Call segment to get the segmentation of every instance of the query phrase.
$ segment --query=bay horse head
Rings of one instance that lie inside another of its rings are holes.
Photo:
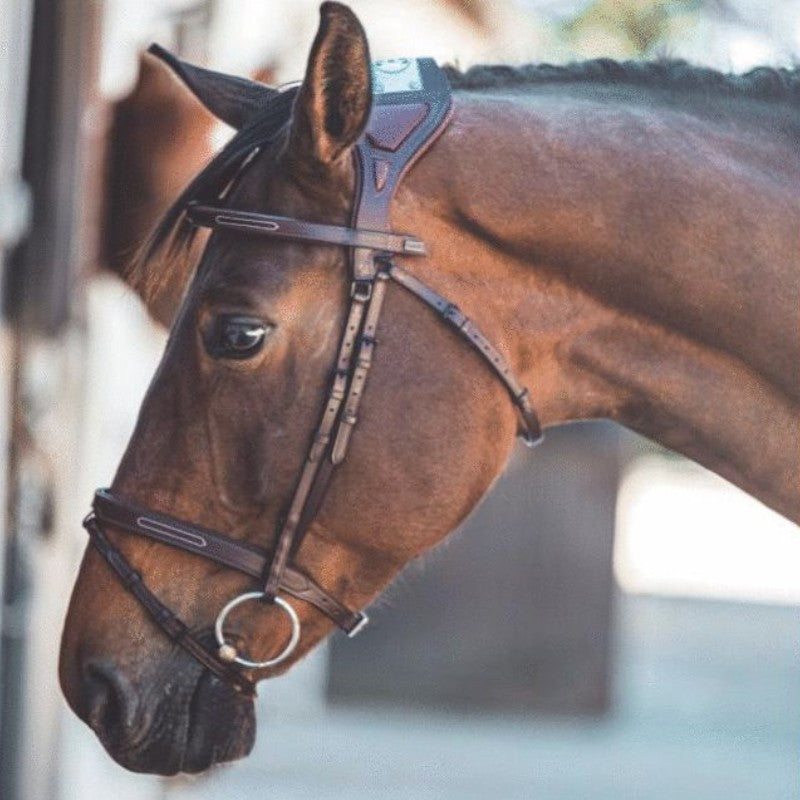
[[[190,66],[158,52],[206,107],[238,132],[182,194],[156,229],[137,264],[135,278],[152,293],[172,281],[201,224],[215,229],[191,278],[163,356],[109,493],[99,493],[88,525],[95,546],[87,549],[74,590],[63,634],[60,679],[69,703],[118,762],[129,769],[157,773],[193,772],[249,753],[255,735],[251,684],[285,671],[339,625],[349,631],[362,623],[361,612],[405,565],[438,543],[466,517],[502,470],[520,424],[538,427],[526,396],[507,365],[519,356],[501,330],[489,330],[503,354],[456,307],[404,269],[412,263],[435,282],[438,255],[447,254],[453,225],[433,201],[440,168],[422,159],[394,195],[391,227],[428,240],[428,255],[415,237],[352,224],[361,167],[354,156],[374,108],[368,43],[356,16],[338,3],[325,3],[302,85],[283,91]],[[429,133],[440,131],[448,109],[441,107]],[[450,274],[438,285],[457,292],[459,278]],[[426,125],[406,109],[406,130]],[[289,222],[301,226],[286,234],[267,235]],[[370,367],[367,396],[358,390]]]
[[[535,440],[539,425],[532,404],[547,424],[607,417],[702,463],[796,522],[800,520],[800,466],[797,221],[800,217],[800,72],[765,69],[730,77],[681,63],[619,64],[605,59],[567,66],[482,67],[449,76],[456,92],[448,127],[449,91],[441,72],[424,58],[371,70],[367,41],[355,16],[339,3],[325,3],[302,85],[283,91],[193,67],[157,51],[192,92],[237,133],[169,209],[142,251],[132,277],[146,293],[183,281],[187,292],[111,490],[99,492],[86,525],[91,538],[72,597],[63,638],[60,677],[67,699],[118,762],[133,770],[170,774],[242,757],[254,743],[253,684],[287,669],[337,627],[352,632],[363,624],[362,611],[407,563],[440,542],[470,513],[506,463],[516,432]],[[199,265],[185,258],[202,227],[213,229]],[[531,382],[532,399],[514,375]]]

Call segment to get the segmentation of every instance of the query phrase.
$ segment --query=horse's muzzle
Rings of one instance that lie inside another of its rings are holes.
[[[79,714],[94,731],[109,754],[122,766],[131,771],[163,775],[202,772],[214,764],[239,759],[249,754],[255,739],[255,721],[253,701],[207,671],[199,672],[182,653],[175,660],[166,680],[148,685],[146,690],[137,688],[124,674],[109,663],[91,662],[84,667]]]

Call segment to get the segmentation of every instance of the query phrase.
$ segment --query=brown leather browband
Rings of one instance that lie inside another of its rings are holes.
[[[310,523],[316,515],[336,466],[343,462],[355,426],[375,348],[378,322],[388,282],[394,281],[431,308],[480,354],[507,390],[520,414],[523,440],[532,445],[541,440],[541,429],[525,388],[518,383],[505,359],[460,309],[391,260],[391,255],[424,256],[427,249],[417,237],[392,233],[388,216],[392,196],[403,175],[444,129],[449,118],[451,100],[447,79],[431,59],[418,59],[416,64],[422,88],[376,95],[368,129],[355,148],[358,189],[352,227],[346,228],[222,207],[192,204],[185,211],[192,224],[273,238],[350,247],[352,276],[349,309],[328,394],[292,498],[279,526],[275,546],[271,553],[162,513],[136,507],[104,490],[96,492],[92,512],[84,523],[95,547],[164,632],[209,670],[245,694],[254,694],[254,683],[230,663],[231,659],[247,666],[273,665],[289,655],[299,639],[299,622],[292,608],[293,637],[286,649],[273,661],[254,663],[237,657],[237,651],[222,639],[222,625],[226,612],[249,593],[228,604],[217,619],[216,633],[220,649],[214,654],[147,589],[137,572],[104,534],[101,523],[188,551],[262,581],[264,601],[287,604],[276,597],[280,591],[313,605],[351,636],[367,622],[366,614],[349,610],[291,562]],[[399,62],[392,62],[392,71],[397,72]]]
[[[308,222],[296,219],[237,210],[206,206],[196,203],[190,203],[186,212],[188,218],[193,224],[214,229],[224,229],[238,232],[257,234],[291,240],[310,241],[352,247],[359,247],[387,253],[423,255],[427,253],[424,243],[415,237],[375,231],[361,230]]]

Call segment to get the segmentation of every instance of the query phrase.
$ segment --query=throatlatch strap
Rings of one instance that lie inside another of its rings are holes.
[[[527,445],[532,446],[541,441],[542,435],[540,422],[529,401],[528,390],[517,381],[508,363],[502,355],[482,333],[476,325],[454,304],[412,275],[393,263],[389,270],[390,277],[423,302],[438,312],[439,316],[453,327],[482,357],[487,364],[506,387],[521,416],[524,426],[521,436]]]

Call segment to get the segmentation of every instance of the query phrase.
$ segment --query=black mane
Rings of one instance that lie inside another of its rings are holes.
[[[693,91],[763,100],[775,100],[800,104],[800,67],[795,69],[759,67],[740,75],[723,73],[709,68],[694,66],[680,60],[644,62],[632,61],[621,62],[603,58],[557,66],[549,64],[530,64],[518,67],[499,65],[485,65],[475,66],[463,72],[451,66],[444,67],[452,87],[456,89],[484,89],[571,83],[621,84],[641,87]]]

